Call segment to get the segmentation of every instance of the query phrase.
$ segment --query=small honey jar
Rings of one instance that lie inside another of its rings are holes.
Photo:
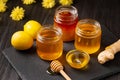
[[[66,56],[66,60],[68,63],[72,68],[81,69],[85,69],[90,60],[90,58],[89,54],[79,50],[72,50],[68,52]]]
[[[80,20],[77,24],[75,32],[75,43],[74,44],[76,49],[81,50],[90,54],[92,54],[98,51],[100,47],[101,39],[101,27],[98,21],[91,19],[82,19],[84,20]]]
[[[77,9],[73,6],[61,6],[57,8],[55,13],[54,20],[54,26],[61,28],[62,30],[63,35],[62,36],[63,41],[67,42],[65,41],[71,41],[75,39],[75,28],[78,21],[78,14]]]
[[[58,58],[62,55],[63,49],[63,48],[62,33],[60,28],[50,26],[49,24],[46,28],[46,26],[41,29],[40,30],[38,33],[36,41],[37,53],[40,58],[44,60],[54,60]]]

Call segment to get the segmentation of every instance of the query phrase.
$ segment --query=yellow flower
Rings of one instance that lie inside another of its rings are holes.
[[[73,0],[59,0],[59,3],[63,5],[71,5],[73,2]]]
[[[51,7],[55,6],[55,0],[43,0],[42,5],[44,8],[53,8]]]
[[[1,3],[1,1],[5,3],[9,0],[0,0]]]
[[[18,21],[22,19],[23,19],[24,15],[24,11],[26,11],[21,7],[17,6],[17,7],[13,9],[10,16],[12,19],[13,20]]]
[[[5,2],[0,1],[0,12],[5,12],[7,7],[6,4],[7,3],[3,3]]]
[[[36,1],[34,0],[22,0],[23,2],[23,4],[30,5],[28,4],[36,3]]]

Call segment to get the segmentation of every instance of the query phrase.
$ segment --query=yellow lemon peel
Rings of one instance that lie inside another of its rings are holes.
[[[16,7],[12,10],[10,17],[12,18],[12,20],[18,21],[22,19],[23,19],[24,15],[24,11],[26,11],[21,7],[18,6]]]
[[[55,6],[55,0],[43,0],[42,5],[44,8],[51,8]]]
[[[31,48],[33,44],[33,39],[30,35],[23,31],[18,31],[14,33],[11,38],[11,43],[14,48],[18,50],[26,50]]]
[[[24,28],[24,32],[25,32],[32,36],[34,40],[35,39],[36,39],[37,34],[41,27],[42,27],[40,23],[34,20],[29,20],[29,21],[25,23]]]
[[[73,0],[59,0],[59,3],[62,5],[71,5],[73,2]]]
[[[36,3],[36,1],[34,0],[22,0],[23,2],[23,4],[30,5],[28,4]]]
[[[0,12],[5,12],[7,7],[6,4],[7,3],[3,3],[5,2],[0,1]]]

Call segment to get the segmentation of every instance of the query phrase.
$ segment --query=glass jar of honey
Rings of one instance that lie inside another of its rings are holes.
[[[72,6],[61,6],[57,8],[55,13],[54,20],[54,26],[60,27],[61,28],[63,33],[62,37],[63,41],[71,41],[75,39],[75,28],[78,21],[78,13],[76,8]]]
[[[99,23],[100,22],[95,21],[97,20],[89,19],[82,19],[84,20],[80,20],[77,24],[75,32],[75,41],[74,45],[75,43],[75,48],[79,50],[83,50],[83,51],[88,53],[91,54],[92,54],[98,51],[100,47],[101,39],[101,27]]]
[[[38,33],[36,41],[37,51],[38,56],[42,59],[45,60],[54,60],[58,58],[62,55],[63,50],[63,46],[62,33],[60,28],[50,27],[43,27]]]

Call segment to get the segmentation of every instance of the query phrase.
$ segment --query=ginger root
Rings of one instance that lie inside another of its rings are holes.
[[[100,53],[99,53],[98,57],[98,61],[100,64],[104,64],[106,62],[110,60],[113,60],[116,53],[120,51],[120,38],[119,40],[115,42],[109,46],[106,47],[105,50]]]

